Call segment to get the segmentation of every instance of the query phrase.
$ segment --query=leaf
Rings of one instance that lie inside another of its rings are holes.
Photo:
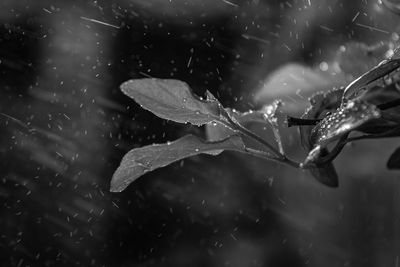
[[[400,59],[395,59],[391,60],[388,60],[376,66],[372,69],[359,77],[352,82],[346,87],[343,97],[344,100],[352,100],[359,99],[373,88],[377,86],[382,87],[386,87],[388,82],[392,82],[387,78],[391,78],[392,75],[396,74],[397,70],[400,66]]]
[[[399,87],[400,77],[400,59],[398,59],[398,51],[396,51],[392,59],[383,62],[354,81],[346,87],[343,99],[343,104],[350,100],[353,101],[360,100],[379,107],[381,115],[379,119],[373,121],[363,125],[358,130],[365,133],[376,134],[381,134],[395,127],[400,121],[400,116],[398,115],[400,111],[399,103],[400,95]]]
[[[325,113],[329,111],[335,110],[340,106],[342,97],[344,90],[342,89],[334,89],[325,93],[321,92],[316,93],[309,99],[310,105],[302,116],[301,119],[319,119]],[[303,147],[307,152],[313,148],[313,144],[310,139],[311,133],[314,127],[315,126],[308,126],[304,125],[299,127],[300,135],[301,139],[301,143]]]
[[[345,84],[345,76],[341,73],[336,73],[332,76],[333,70],[327,71],[321,71],[319,67],[313,68],[304,65],[293,63],[289,63],[279,68],[270,74],[265,80],[262,85],[255,94],[254,101],[258,103],[268,103],[277,98],[281,98],[285,100],[285,106],[283,106],[283,111],[292,113],[304,110],[307,104],[307,97],[311,96],[314,92],[325,89],[329,89],[335,86],[339,86]]]
[[[319,119],[322,114],[333,109],[339,107],[341,102],[343,91],[342,89],[335,89],[329,91],[325,93],[321,92],[314,94],[309,100],[311,105],[310,106],[303,115],[301,119]],[[339,183],[337,174],[333,164],[330,162],[326,162],[328,163],[312,166],[309,170],[313,177],[321,183],[328,186],[333,187],[337,187]],[[301,141],[304,150],[309,154],[314,146],[314,144],[311,139],[311,133],[314,127],[312,126],[299,126]],[[323,150],[318,151],[319,155],[318,156],[322,158],[327,156],[331,153],[325,148],[321,149]]]
[[[221,141],[215,142],[208,142],[192,135],[188,135],[173,142],[165,144],[159,144],[151,145],[131,150],[124,156],[120,165],[114,174],[111,183],[110,192],[120,192],[139,177],[146,173],[165,166],[182,159],[203,153],[213,154],[219,150],[234,150],[243,152],[245,151],[245,147],[240,136],[236,135],[231,136]]]
[[[389,158],[388,162],[387,163],[387,168],[391,170],[396,170],[400,169],[400,147],[396,149]]]
[[[337,173],[333,164],[331,163],[326,163],[328,164],[320,165],[317,167],[313,167],[309,169],[310,172],[314,177],[317,180],[321,183],[330,187],[338,187],[339,185],[339,181]],[[325,149],[322,153],[322,156],[329,154],[329,151]]]
[[[356,100],[358,101],[351,101],[347,102],[344,106],[340,108],[335,112],[327,116],[313,128],[310,139],[313,144],[313,147],[320,146],[325,147],[329,143],[356,129],[364,124],[369,121],[373,119],[379,118],[381,114],[379,110],[375,106],[362,101]]]
[[[223,107],[211,93],[207,91],[207,99],[204,100],[193,94],[187,84],[178,80],[166,79],[145,78],[130,80],[125,82],[121,85],[121,89],[125,94],[133,99],[145,109],[164,119],[171,120],[180,123],[190,123],[196,125],[203,125],[215,121],[222,120],[221,111]]]
[[[239,125],[239,127],[243,128],[252,133],[257,135],[257,130],[263,129],[262,135],[266,133],[264,131],[267,126],[272,129],[272,132],[277,143],[281,154],[284,154],[283,148],[279,133],[278,112],[280,114],[277,110],[281,105],[281,101],[276,100],[272,104],[264,106],[261,110],[256,111],[252,110],[243,113],[232,109],[226,108],[227,114],[226,116],[229,117],[233,124]],[[228,127],[223,124],[216,123],[206,124],[207,140],[212,141],[221,140],[235,133],[233,129]],[[246,147],[259,150],[266,147],[262,145],[260,149],[260,143],[245,134],[242,137]],[[281,119],[281,115],[279,119]]]
[[[351,131],[356,130],[372,120],[379,118],[382,115],[375,105],[372,105],[360,100],[350,101],[334,112],[328,115],[313,128],[310,135],[309,140],[311,147],[303,164],[305,166],[309,166],[312,164],[316,164],[326,161],[325,159],[329,159],[333,160],[345,145],[345,141]],[[329,144],[338,139],[340,139],[331,152],[331,155],[322,156],[321,153],[327,146]]]
[[[268,124],[268,122],[264,116],[264,113],[261,111],[255,111],[251,110],[246,112],[240,112],[236,110],[228,108],[225,108],[226,111],[232,119],[237,121],[238,123],[246,128],[251,124],[254,123]],[[216,141],[224,139],[231,135],[235,133],[232,129],[228,127],[223,124],[217,123],[212,123],[206,125],[207,140],[212,141]]]

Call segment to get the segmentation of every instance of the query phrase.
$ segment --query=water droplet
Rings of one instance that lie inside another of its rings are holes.
[[[326,72],[324,71],[328,71],[329,67],[328,63],[324,61],[322,61],[319,65],[320,70]]]

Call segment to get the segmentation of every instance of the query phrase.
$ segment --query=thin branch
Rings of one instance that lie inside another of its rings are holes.
[[[284,158],[284,154],[283,156],[278,150],[265,140],[254,133],[250,131],[244,127],[239,123],[235,121],[226,113],[227,114],[224,114],[228,121],[228,123],[222,120],[220,122],[234,130],[239,132],[251,138],[259,143],[263,145],[273,152],[277,157]]]
[[[306,119],[296,118],[291,116],[287,116],[286,120],[287,122],[287,126],[290,127],[295,126],[299,126],[308,125],[313,126],[317,124],[322,120],[320,119]]]
[[[290,166],[296,168],[300,168],[300,166],[301,164],[290,159],[286,157],[281,158],[281,157],[278,158],[271,155],[271,154],[264,151],[262,151],[250,148],[246,148],[245,151],[245,153],[261,158],[277,162],[278,163]]]

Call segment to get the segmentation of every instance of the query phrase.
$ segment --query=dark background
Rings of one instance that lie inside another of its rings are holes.
[[[327,188],[313,180],[307,173],[234,153],[224,153],[218,157],[204,156],[193,157],[145,175],[121,193],[109,193],[109,182],[124,153],[135,147],[175,139],[187,133],[204,134],[204,129],[164,121],[143,110],[118,90],[119,84],[127,79],[145,77],[174,78],[186,81],[200,96],[208,89],[226,105],[243,111],[260,106],[271,100],[267,97],[256,99],[260,91],[285,98],[286,90],[262,87],[264,79],[279,67],[295,62],[316,70],[322,61],[333,65],[338,61],[350,70],[329,81],[340,84],[350,81],[370,60],[383,56],[366,54],[355,42],[371,45],[396,41],[400,18],[375,1],[315,0],[284,1],[162,0],[79,1],[48,1],[0,0],[0,266],[398,266],[400,253],[399,173],[385,171],[385,161],[394,149],[397,141],[389,140],[362,142],[348,147],[336,161],[341,183],[338,189]],[[302,158],[295,131],[287,131],[288,151]],[[347,53],[338,57],[340,46],[348,47]],[[323,89],[310,86],[304,95]],[[301,113],[300,106],[292,112]]]

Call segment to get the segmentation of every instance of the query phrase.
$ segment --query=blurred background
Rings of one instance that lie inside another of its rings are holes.
[[[120,83],[131,78],[153,77],[178,79],[187,82],[199,96],[210,90],[225,105],[242,111],[258,108],[276,98],[282,98],[286,104],[283,108],[292,115],[300,115],[307,104],[307,97],[314,92],[344,85],[382,60],[398,41],[400,18],[377,1],[313,0],[119,0],[64,1],[58,0],[0,0],[0,266],[325,266],[399,266],[400,248],[400,173],[385,171],[386,160],[396,147],[397,140],[364,141],[347,147],[335,162],[340,178],[340,188],[332,189],[317,183],[308,173],[243,155],[225,152],[217,157],[204,155],[186,159],[143,176],[121,193],[109,193],[109,182],[124,153],[135,147],[173,140],[188,133],[204,135],[204,129],[164,121],[142,109],[118,90]],[[300,160],[304,155],[300,148],[296,129],[284,130],[285,145],[290,155]],[[255,124],[254,129],[267,138],[272,138],[269,130]]]

